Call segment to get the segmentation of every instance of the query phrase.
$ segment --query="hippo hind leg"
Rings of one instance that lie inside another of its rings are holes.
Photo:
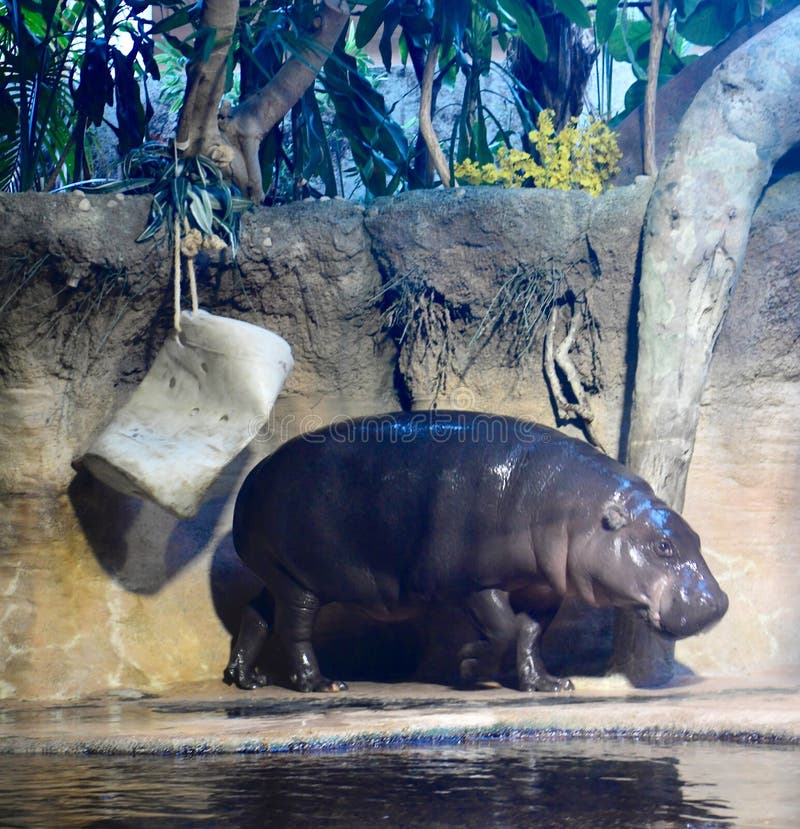
[[[312,643],[313,626],[320,604],[316,595],[300,586],[288,575],[281,573],[269,584],[276,598],[275,633],[285,650],[289,665],[289,680],[292,687],[301,692],[336,692],[348,689],[345,682],[329,680],[321,674]]]
[[[462,679],[472,681],[497,676],[506,655],[514,661],[513,680],[522,691],[560,691],[571,690],[573,686],[570,680],[554,677],[548,673],[541,658],[539,647],[542,630],[542,626],[525,613],[515,613],[511,606],[506,592],[498,589],[489,589],[472,594],[466,601],[465,606],[485,639],[465,646],[460,653],[460,670]]]
[[[258,668],[257,661],[269,636],[269,625],[262,611],[263,593],[244,608],[238,634],[232,646],[230,659],[222,677],[227,685],[235,685],[241,689],[250,690],[268,685],[270,679]]]

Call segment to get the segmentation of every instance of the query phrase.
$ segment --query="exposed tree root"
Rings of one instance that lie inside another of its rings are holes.
[[[558,417],[564,419],[578,419],[590,443],[602,451],[606,451],[596,434],[593,424],[595,417],[587,396],[582,378],[569,353],[574,346],[578,335],[587,323],[588,310],[585,299],[580,310],[573,307],[566,335],[559,344],[555,345],[556,331],[560,318],[560,306],[554,306],[549,314],[548,326],[544,340],[544,370],[554,398],[556,402]],[[567,391],[573,396],[573,402],[568,399],[557,369],[561,371],[567,385]]]
[[[431,387],[422,394],[418,392],[414,395],[419,398],[424,397],[434,402],[446,393],[448,381],[455,360],[457,342],[455,337],[454,310],[435,290],[411,273],[399,277],[386,284],[376,299],[390,294],[394,297],[382,314],[382,329],[393,337],[399,349],[398,367],[402,375],[407,377],[421,366],[426,366],[425,376],[433,377]]]
[[[508,342],[508,354],[513,365],[518,365],[531,350],[540,324],[546,320],[566,288],[563,274],[551,263],[538,267],[517,266],[514,271],[502,284],[490,304],[470,342],[471,347],[483,337],[489,337],[502,328],[504,337]]]

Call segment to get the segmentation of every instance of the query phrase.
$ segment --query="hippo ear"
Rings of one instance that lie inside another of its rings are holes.
[[[618,503],[611,501],[605,505],[602,518],[604,527],[609,530],[617,530],[627,525],[630,521],[630,517],[626,509]]]

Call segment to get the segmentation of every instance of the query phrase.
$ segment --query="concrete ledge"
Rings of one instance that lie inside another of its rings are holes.
[[[346,694],[308,696],[273,687],[249,693],[226,687],[220,682],[178,687],[160,697],[145,696],[135,691],[112,691],[102,698],[55,704],[11,702],[0,708],[0,753],[115,754],[173,754],[325,751],[394,745],[526,737],[542,739],[597,738],[716,740],[800,745],[800,677],[783,674],[760,678],[692,680],[654,691],[633,690],[618,679],[577,679],[578,690],[570,695],[526,695],[496,686],[464,691],[434,685],[354,683]]]

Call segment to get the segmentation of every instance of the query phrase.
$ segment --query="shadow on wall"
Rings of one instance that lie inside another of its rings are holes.
[[[217,616],[229,634],[234,637],[238,631],[243,609],[250,602],[257,599],[263,587],[260,581],[240,560],[235,551],[232,538],[232,532],[228,532],[217,545],[212,558],[209,575],[212,603]],[[259,603],[259,609],[271,620],[272,612],[271,600],[265,595]]]
[[[226,470],[224,478],[213,487],[197,514],[190,520],[182,520],[168,513],[153,503],[119,493],[84,470],[78,471],[69,486],[68,493],[74,512],[97,561],[104,571],[126,590],[136,594],[152,595],[159,592],[213,542],[221,516],[230,498],[231,480],[239,477],[247,458],[243,455],[234,460]]]

